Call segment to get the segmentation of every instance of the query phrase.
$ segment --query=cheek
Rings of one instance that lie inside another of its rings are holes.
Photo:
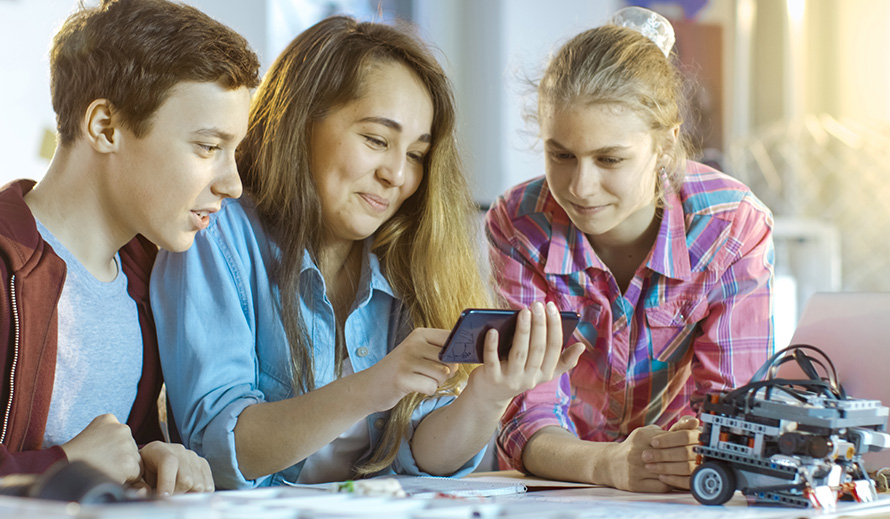
[[[642,196],[654,197],[655,189],[657,181],[656,177],[657,173],[653,173],[644,177],[640,183]]]
[[[557,167],[548,164],[545,174],[551,193],[556,197],[558,201],[562,202],[565,198],[573,179],[572,173]]]
[[[317,182],[316,185],[320,205],[323,212],[329,211],[333,208],[337,206],[337,193],[341,190],[333,189],[332,190],[331,183],[323,182]]]
[[[401,194],[401,201],[403,202],[415,194],[418,190],[423,180],[423,173],[424,172],[420,171],[413,174],[410,179],[406,181],[402,187]]]
[[[655,180],[654,176],[647,176],[640,178],[631,186],[626,186],[626,192],[633,194],[633,197],[640,206],[652,203],[655,199]]]

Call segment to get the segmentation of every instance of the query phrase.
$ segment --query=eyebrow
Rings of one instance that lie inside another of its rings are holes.
[[[379,124],[387,127],[401,133],[403,130],[403,126],[395,120],[383,117],[372,117],[361,118],[360,122],[369,122]],[[431,136],[429,133],[425,133],[418,138],[418,142],[431,143]]]
[[[216,128],[204,128],[194,131],[193,134],[194,134],[206,137],[214,137],[224,141],[232,141],[236,138],[233,134],[226,132]]]
[[[592,151],[592,153],[601,154],[607,154],[611,153],[625,150],[631,148],[631,146],[619,146],[606,146]],[[564,150],[569,150],[558,142],[553,139],[548,139],[545,143],[546,146],[550,146],[558,148]]]

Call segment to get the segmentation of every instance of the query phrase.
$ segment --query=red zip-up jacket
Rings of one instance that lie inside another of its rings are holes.
[[[42,445],[53,387],[57,353],[57,306],[66,276],[66,265],[40,236],[34,218],[23,197],[36,184],[33,180],[18,180],[0,189],[0,308],[0,457],[0,476],[17,473],[41,473],[57,461],[67,458],[60,446],[43,449]],[[121,263],[128,280],[128,292],[137,305],[144,346],[143,369],[136,398],[127,421],[137,443],[141,445],[163,438],[159,424],[157,401],[162,382],[156,332],[149,302],[149,277],[158,248],[141,236],[137,236],[120,250]]]

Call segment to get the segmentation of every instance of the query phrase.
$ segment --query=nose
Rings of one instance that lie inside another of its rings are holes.
[[[579,199],[583,199],[597,192],[600,181],[600,171],[591,160],[578,160],[576,169],[572,174],[572,178],[569,187],[570,193]]]
[[[211,191],[221,198],[231,198],[236,199],[240,197],[242,193],[242,185],[236,162],[233,153],[229,159],[221,168],[219,175],[211,186]]]
[[[405,183],[406,177],[406,168],[408,167],[407,154],[400,152],[394,151],[391,153],[387,153],[377,169],[377,177],[389,186],[396,187],[400,187]]]

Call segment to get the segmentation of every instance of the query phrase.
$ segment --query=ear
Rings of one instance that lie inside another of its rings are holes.
[[[665,134],[665,149],[673,150],[679,138],[680,125],[676,125]]]
[[[676,125],[664,134],[664,139],[662,142],[663,146],[658,149],[659,157],[660,162],[664,162],[666,158],[669,160],[673,160],[674,156],[675,145],[679,139],[680,125]]]
[[[122,134],[115,111],[110,101],[106,99],[95,99],[88,107],[84,114],[84,124],[83,133],[93,149],[100,153],[112,153],[119,148]]]

